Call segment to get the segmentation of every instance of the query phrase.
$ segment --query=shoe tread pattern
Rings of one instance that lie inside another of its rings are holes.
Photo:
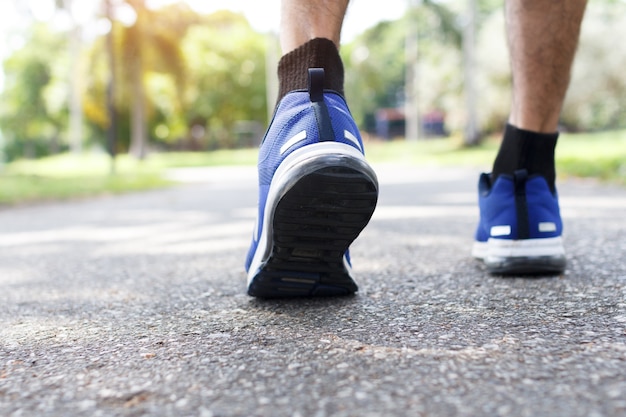
[[[369,176],[352,168],[344,167],[324,167],[304,176],[292,186],[276,205],[273,221],[273,246],[270,258],[249,285],[248,293],[253,296],[267,298],[327,296],[348,295],[357,291],[358,287],[344,266],[344,253],[370,220],[377,202],[377,186]]]

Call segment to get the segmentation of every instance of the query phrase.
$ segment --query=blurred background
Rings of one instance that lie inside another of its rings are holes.
[[[280,1],[232,0],[3,0],[0,4],[0,165],[4,176],[29,170],[7,169],[21,161],[30,161],[58,155],[130,155],[134,160],[176,152],[179,165],[183,154],[230,149],[253,149],[259,143],[272,112],[277,88],[275,68],[281,54],[277,39]],[[350,107],[367,140],[375,142],[416,141],[435,138],[450,138],[464,147],[474,146],[498,135],[507,119],[510,97],[510,76],[504,31],[503,0],[388,0],[376,3],[352,0],[344,27],[342,53],[346,69],[346,94]],[[617,146],[623,147],[623,130],[626,126],[626,25],[626,0],[593,0],[588,5],[572,81],[561,121],[563,132],[619,132]]]

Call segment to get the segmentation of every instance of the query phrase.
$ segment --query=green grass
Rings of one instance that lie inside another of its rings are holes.
[[[257,156],[257,149],[243,149],[196,153],[164,153],[151,155],[144,161],[138,161],[126,155],[118,157],[116,164],[116,175],[110,175],[110,159],[104,154],[89,154],[79,156],[64,154],[32,161],[17,161],[6,165],[0,173],[0,205],[119,193],[164,187],[172,184],[163,175],[166,169],[176,167],[220,166],[229,165],[255,165]],[[577,134],[562,134],[557,151],[557,169],[560,178],[575,177],[591,177],[626,185],[626,130],[610,132]],[[471,166],[489,170],[497,151],[498,139],[488,140],[476,147],[464,148],[457,137],[415,142],[397,141],[385,142],[371,141],[366,144],[367,158],[373,163],[391,163],[410,166]]]
[[[136,173],[140,174],[151,173],[161,173],[165,168],[229,165],[252,165],[256,163],[257,149],[242,149],[240,150],[221,150],[210,152],[196,153],[188,152],[156,153],[141,161],[127,155],[121,155],[116,158],[115,168],[118,174]],[[70,154],[62,154],[35,160],[22,160],[13,162],[7,166],[6,171],[11,174],[34,175],[63,178],[78,176],[107,175],[110,171],[110,158],[105,154],[86,154],[77,156]]]
[[[51,177],[44,177],[33,175],[18,175],[8,174],[0,176],[0,205],[7,205],[38,201],[55,200],[107,194],[116,194],[125,192],[151,189],[164,187],[172,183],[165,180],[158,174],[138,174],[128,175],[71,177],[67,178]]]
[[[626,130],[618,131],[594,133],[564,134],[560,136],[556,152],[557,170],[560,178],[577,177],[591,177],[607,181],[626,184]],[[496,139],[485,140],[479,147],[463,148],[458,137],[445,140],[429,140],[416,142],[396,141],[385,143],[375,142],[366,147],[368,159],[375,163],[390,163],[426,166],[430,165],[443,166],[473,166],[489,170],[497,152],[500,140]]]
[[[164,153],[151,155],[147,162],[153,166],[161,168],[184,167],[217,166],[234,166],[245,165],[249,166],[257,164],[258,149],[251,149],[223,150],[218,150],[210,152],[194,153],[185,152],[173,153]]]
[[[626,185],[626,130],[620,131],[570,135],[564,135],[563,139],[557,148],[557,166],[559,174],[565,177],[590,177]]]
[[[459,139],[453,137],[448,139],[438,139],[410,142],[399,140],[387,142],[371,142],[366,144],[366,153],[368,160],[374,163],[389,163],[407,165],[432,166],[487,166],[493,158],[497,150],[497,143],[489,139],[477,147],[463,147]]]
[[[107,194],[117,194],[126,192],[160,188],[173,184],[162,176],[162,168],[137,161],[127,156],[120,157],[116,164],[116,174],[110,174],[111,170],[110,158],[103,154],[84,155],[78,156],[67,154],[63,154],[36,160],[25,160],[17,161],[7,165],[0,176],[0,204],[5,205],[38,201],[55,200]]]

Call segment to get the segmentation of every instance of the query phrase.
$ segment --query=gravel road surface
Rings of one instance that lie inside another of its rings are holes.
[[[559,186],[569,265],[564,275],[538,278],[506,278],[489,276],[469,255],[477,217],[476,190],[478,171],[469,169],[409,168],[387,165],[377,167],[381,183],[380,204],[371,222],[351,249],[360,290],[354,297],[312,300],[259,300],[246,296],[243,263],[252,231],[256,198],[256,174],[253,168],[185,169],[171,174],[187,184],[161,191],[0,210],[0,416],[8,416],[463,416],[626,416],[626,189],[580,180],[563,180]]]

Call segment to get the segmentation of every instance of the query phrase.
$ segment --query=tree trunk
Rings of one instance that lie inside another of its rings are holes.
[[[139,159],[144,159],[147,153],[147,134],[145,108],[145,90],[143,82],[143,69],[141,55],[140,51],[137,51],[131,64],[130,64],[132,92],[131,115],[131,136],[130,153]]]
[[[109,78],[107,84],[106,98],[107,106],[107,112],[109,119],[109,125],[107,128],[107,145],[110,156],[110,174],[114,175],[116,171],[117,139],[117,112],[115,106],[115,92],[117,84],[116,69],[116,57],[114,43],[114,31],[113,13],[111,0],[105,0],[106,11],[106,15],[111,24],[111,28],[106,37],[106,43],[108,59],[109,73]]]
[[[406,140],[413,141],[420,139],[420,119],[419,108],[418,85],[418,57],[419,53],[418,36],[416,25],[409,23],[405,40],[405,102],[404,106],[405,120],[405,136]],[[409,13],[413,16],[415,12],[416,6],[415,2],[410,0],[409,3]]]
[[[82,28],[76,18],[72,13],[72,0],[64,0],[63,5],[70,16],[72,20],[73,28],[70,34],[70,55],[71,67],[69,81],[69,108],[70,112],[69,135],[69,142],[71,151],[78,154],[82,152],[83,136],[83,114],[81,96],[81,83],[82,77],[80,61],[81,61],[82,37]]]
[[[464,85],[466,105],[466,122],[464,136],[464,145],[469,146],[477,145],[480,140],[477,117],[477,104],[475,80],[475,40],[476,18],[476,0],[467,0],[468,4],[467,16],[464,30],[463,39],[464,73]]]

